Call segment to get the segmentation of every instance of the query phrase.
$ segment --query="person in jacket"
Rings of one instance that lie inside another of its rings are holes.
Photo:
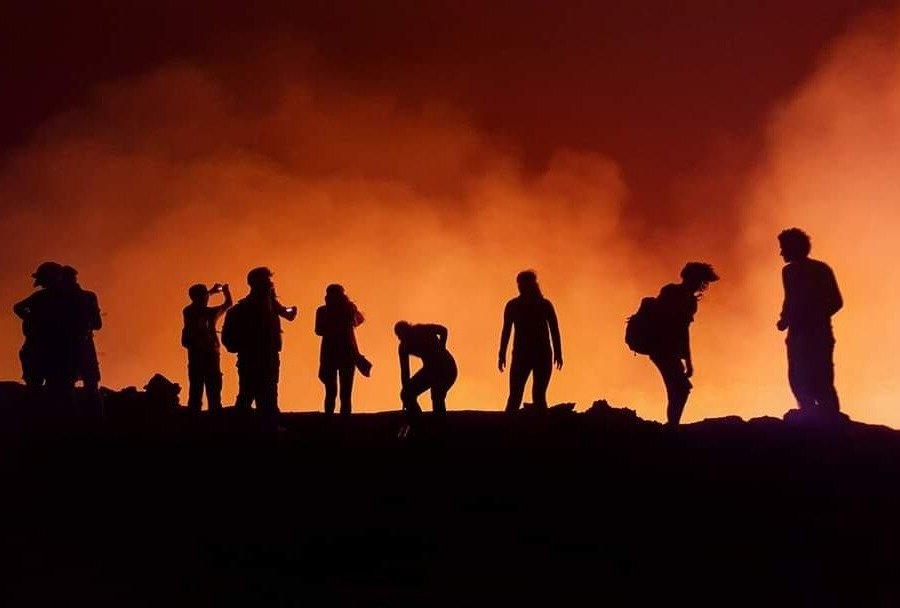
[[[364,358],[359,352],[354,329],[364,322],[364,317],[339,284],[327,285],[325,296],[325,304],[317,309],[315,320],[315,334],[321,337],[319,377],[325,388],[324,407],[325,414],[334,414],[336,399],[340,393],[340,414],[349,415],[352,409],[352,391],[355,371],[359,365],[362,373],[368,377],[370,366],[366,367]],[[340,381],[340,392],[337,388]]]

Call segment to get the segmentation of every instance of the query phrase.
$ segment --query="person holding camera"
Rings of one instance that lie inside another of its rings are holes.
[[[293,321],[298,313],[296,306],[285,307],[278,301],[272,279],[272,271],[266,267],[259,267],[251,270],[246,277],[250,290],[248,294],[226,313],[222,333],[222,341],[227,350],[237,354],[237,363],[239,386],[235,407],[240,410],[249,410],[254,400],[259,411],[271,417],[278,413],[277,388],[280,370],[280,353],[282,348],[281,319]]]
[[[205,284],[199,283],[190,287],[188,291],[191,303],[182,310],[184,323],[181,336],[181,343],[188,351],[188,369],[189,389],[188,406],[190,410],[197,412],[201,410],[204,387],[206,389],[208,411],[221,411],[222,375],[220,361],[220,346],[215,325],[232,305],[233,301],[228,284],[215,283],[211,289],[207,289]],[[208,306],[211,294],[223,293],[224,300],[219,306]]]

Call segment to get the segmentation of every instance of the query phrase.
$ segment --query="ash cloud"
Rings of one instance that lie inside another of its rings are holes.
[[[39,260],[57,258],[79,267],[83,284],[98,291],[107,319],[98,339],[106,385],[139,384],[157,370],[185,384],[185,357],[177,339],[187,288],[192,282],[228,280],[240,297],[247,269],[260,263],[272,266],[281,299],[302,309],[298,322],[286,325],[281,395],[284,409],[317,410],[321,400],[312,316],[327,283],[341,281],[367,315],[358,339],[376,366],[373,379],[357,381],[355,402],[361,411],[399,407],[396,341],[390,329],[397,319],[445,322],[462,375],[449,397],[450,408],[500,408],[508,379],[495,370],[502,306],[515,293],[514,274],[532,266],[560,315],[566,366],[551,382],[550,400],[588,403],[599,396],[637,408],[645,418],[664,418],[664,389],[649,361],[631,356],[623,342],[624,321],[643,295],[653,294],[690,259],[711,261],[724,277],[703,300],[693,331],[697,377],[685,417],[779,414],[793,405],[786,381],[782,336],[773,329],[782,295],[775,235],[785,226],[799,224],[813,234],[814,253],[834,265],[848,304],[836,319],[838,387],[849,414],[862,419],[900,423],[889,404],[898,391],[889,345],[899,336],[890,316],[899,294],[890,264],[895,252],[894,170],[900,157],[896,16],[865,19],[826,52],[816,73],[772,113],[759,163],[716,163],[696,170],[685,193],[690,220],[672,230],[629,231],[636,213],[616,158],[563,148],[535,172],[514,144],[477,127],[466,113],[441,99],[414,103],[325,76],[312,62],[277,68],[274,78],[255,77],[251,88],[231,69],[176,63],[128,81],[112,82],[96,90],[90,104],[57,117],[5,162],[0,173],[0,198],[17,203],[1,228],[0,283],[10,303],[29,292],[28,275]],[[11,315],[3,319],[0,374],[17,378],[18,326]],[[236,381],[231,356],[224,355],[225,399],[233,398]],[[726,158],[745,157],[746,142],[724,142]],[[253,70],[265,57],[245,60],[241,70],[270,75],[273,68]],[[711,199],[724,191],[734,194],[718,208]]]

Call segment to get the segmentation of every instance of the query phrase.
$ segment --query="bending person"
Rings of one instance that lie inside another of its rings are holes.
[[[558,370],[562,368],[561,340],[557,317],[552,303],[543,297],[534,271],[526,270],[517,275],[519,296],[506,303],[499,347],[498,368],[502,373],[506,366],[506,354],[511,332],[515,328],[509,382],[510,389],[506,407],[507,412],[516,412],[521,404],[528,375],[532,375],[532,398],[535,408],[547,409],[546,395],[554,362]]]
[[[422,412],[417,399],[420,394],[430,390],[433,410],[436,414],[446,413],[446,395],[456,380],[458,372],[455,360],[446,348],[448,333],[447,327],[436,324],[411,324],[405,321],[398,321],[394,329],[400,343],[398,348],[401,372],[401,399],[404,408],[412,418]],[[410,377],[410,355],[418,357],[422,360],[422,368]]]
[[[667,426],[678,426],[692,386],[690,379],[693,374],[693,365],[691,353],[689,329],[698,308],[698,301],[711,282],[719,280],[711,265],[698,262],[688,262],[681,271],[682,282],[675,284],[667,284],[661,290],[657,298],[659,333],[650,358],[661,373],[667,391]]]

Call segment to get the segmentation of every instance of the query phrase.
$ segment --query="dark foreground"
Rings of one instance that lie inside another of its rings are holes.
[[[512,420],[495,413],[452,412],[441,424],[429,418],[404,441],[396,439],[403,418],[393,413],[330,420],[319,414],[284,415],[280,433],[254,428],[228,411],[216,421],[172,412],[152,418],[119,415],[99,426],[45,425],[33,419],[6,425],[2,438],[2,605],[399,605],[601,605],[712,603],[719,605],[892,606],[900,599],[898,519],[900,515],[900,432],[852,423],[829,429],[772,419],[707,421],[670,432],[615,409],[589,414],[521,415]]]

